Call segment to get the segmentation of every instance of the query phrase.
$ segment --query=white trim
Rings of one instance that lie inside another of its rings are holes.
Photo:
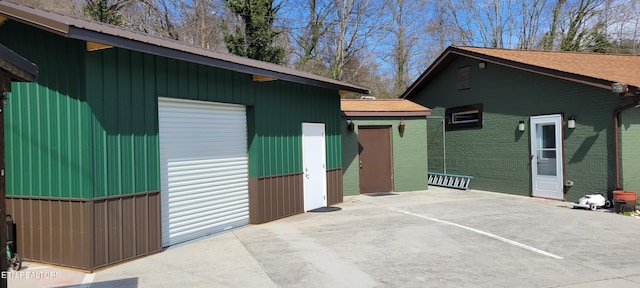
[[[562,115],[558,114],[552,114],[554,115],[530,116],[530,135],[531,167],[531,188],[532,196],[545,198],[560,199],[564,199],[563,150],[563,134]],[[542,132],[539,128],[542,125],[554,125],[555,148],[548,148],[542,147],[542,140],[538,134]],[[555,160],[555,166],[548,165],[539,167],[540,164],[553,159],[545,157],[543,151],[554,151],[556,155]],[[549,172],[553,171],[555,175],[543,174],[539,173],[541,167],[546,167]]]
[[[321,207],[327,206],[326,164],[326,148],[325,123],[302,123],[302,164],[303,170],[304,212]],[[322,129],[320,147],[315,147],[319,144],[316,142],[307,142],[313,140],[305,136],[306,128],[317,128]],[[318,201],[320,197],[323,197],[322,201]],[[323,205],[319,206],[320,202]],[[305,149],[312,149],[308,151]]]
[[[451,113],[451,124],[457,124],[472,123],[479,122],[480,115],[480,111],[478,110],[471,110],[467,111],[457,112]],[[477,117],[474,119],[468,120],[464,120],[456,121],[456,116],[461,115],[465,115],[467,114],[477,114]]]

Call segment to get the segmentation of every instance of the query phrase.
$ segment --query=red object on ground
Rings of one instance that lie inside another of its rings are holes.
[[[637,199],[637,194],[636,192],[620,190],[614,190],[613,193],[613,197],[614,201],[617,200],[622,200],[635,202]]]

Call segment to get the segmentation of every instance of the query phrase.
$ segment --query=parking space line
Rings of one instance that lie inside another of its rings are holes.
[[[83,288],[90,288],[93,282],[95,275],[95,273],[89,273],[91,274],[86,274],[85,277],[84,277],[80,287]]]
[[[437,219],[415,213],[393,208],[387,208],[390,210],[409,215],[432,221],[461,228],[470,231],[486,236],[490,238],[504,242],[527,250],[547,256],[556,259],[563,259],[563,257],[529,246],[506,238],[493,234],[473,228],[451,222]]]

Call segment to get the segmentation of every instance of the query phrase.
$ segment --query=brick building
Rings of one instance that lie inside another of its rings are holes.
[[[474,176],[470,188],[538,197],[575,201],[584,194],[596,192],[610,193],[615,189],[640,191],[640,118],[638,86],[640,86],[640,56],[558,52],[528,51],[466,47],[450,47],[404,92],[402,97],[431,108],[433,116],[442,116],[428,120],[429,172],[441,172],[445,166],[446,172]]]

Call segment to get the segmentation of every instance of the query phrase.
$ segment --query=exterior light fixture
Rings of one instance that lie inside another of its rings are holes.
[[[521,120],[520,119],[518,126],[518,131],[525,131],[525,121]]]
[[[575,129],[575,127],[576,121],[575,116],[571,115],[573,116],[569,116],[567,123],[567,128],[570,129]]]
[[[354,132],[355,128],[355,124],[350,120],[348,121],[347,130],[350,132]]]
[[[478,66],[480,70],[481,69],[485,69],[486,67],[486,63],[484,62],[479,62]]]
[[[398,126],[399,133],[402,134],[404,133],[405,129],[405,122],[402,120],[401,120]]]

